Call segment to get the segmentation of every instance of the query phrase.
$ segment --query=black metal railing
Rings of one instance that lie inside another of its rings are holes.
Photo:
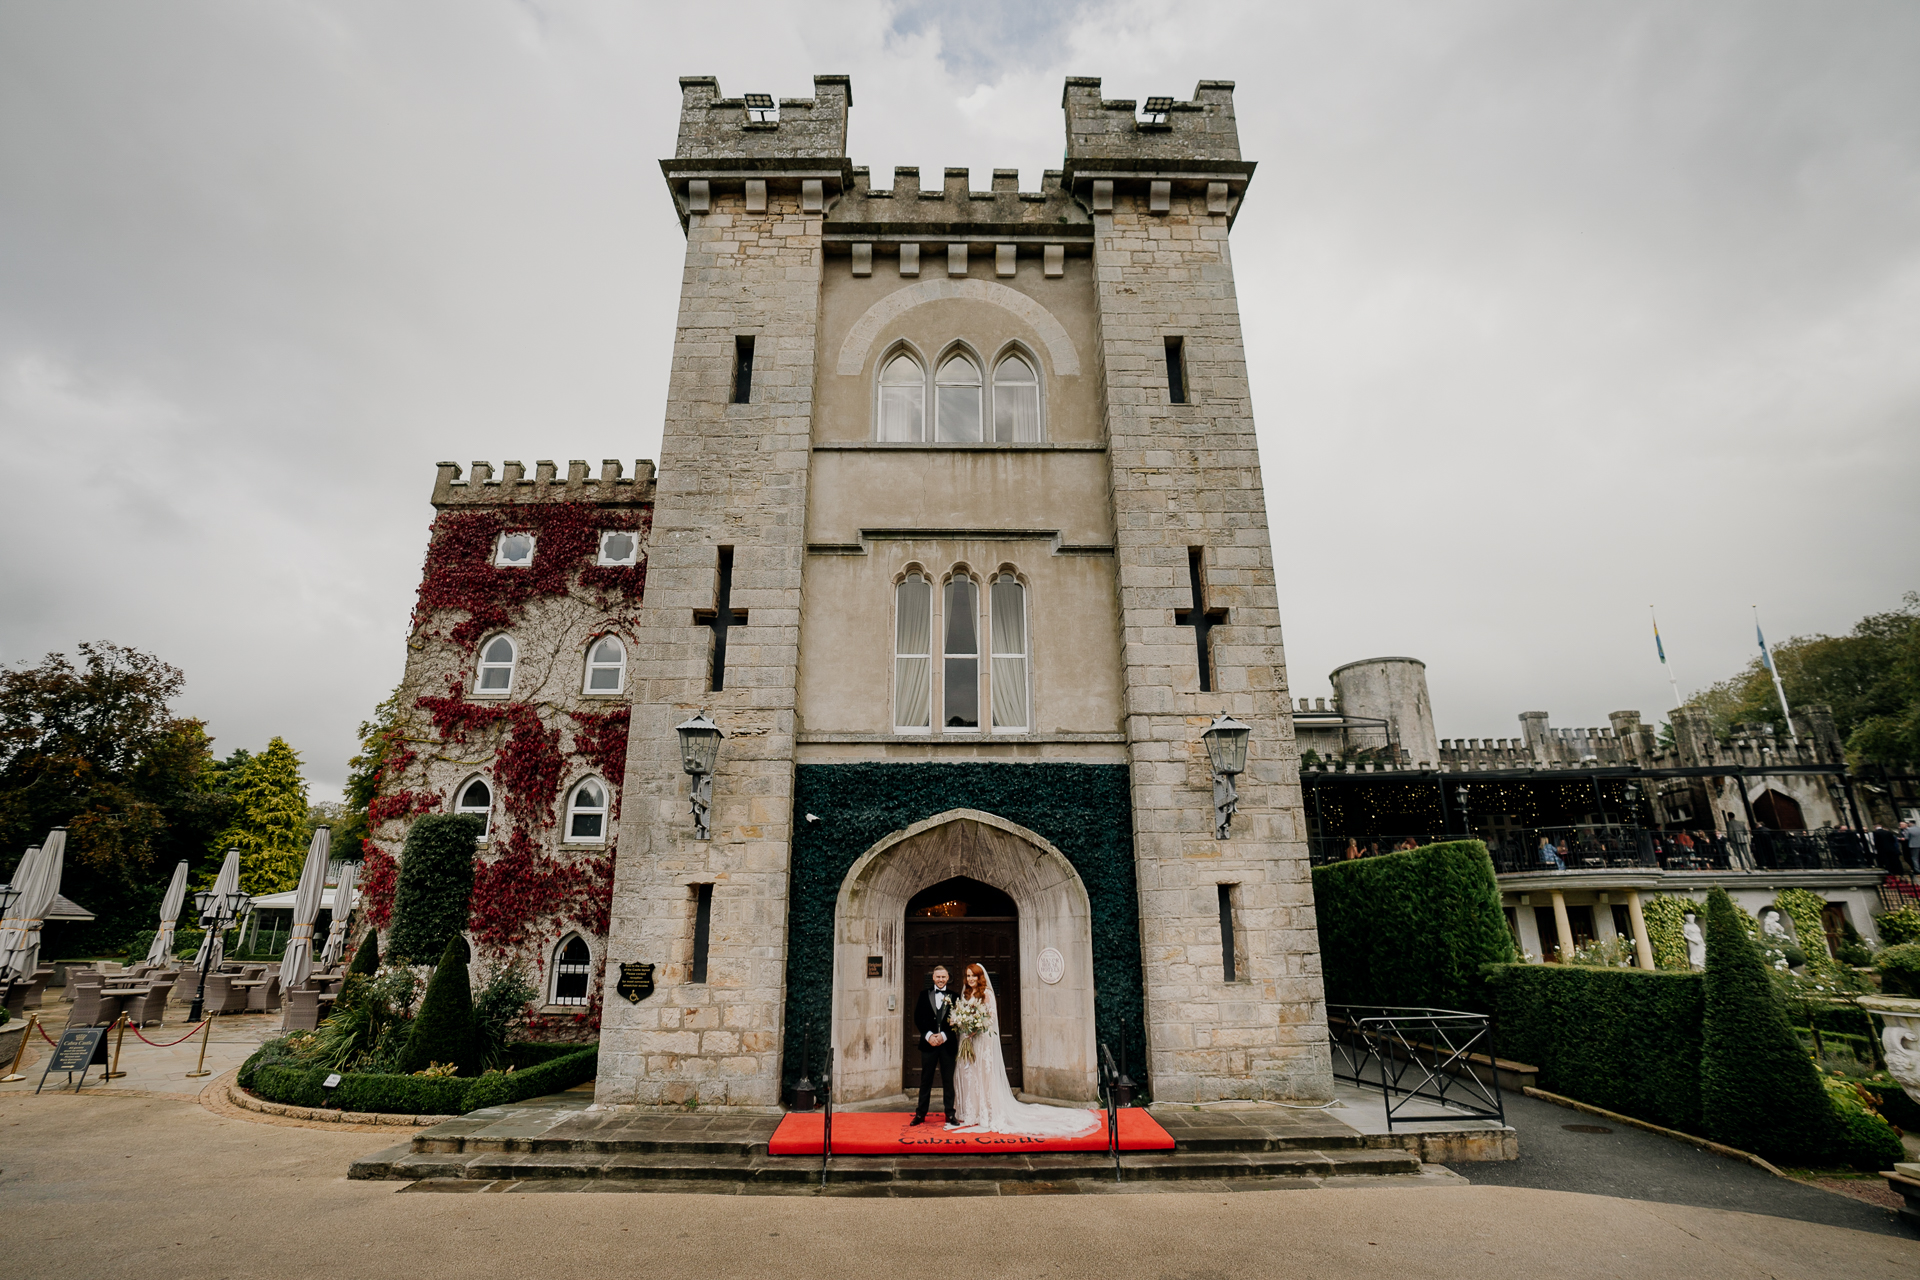
[[[1381,1088],[1389,1133],[1396,1123],[1465,1118],[1504,1120],[1504,1107],[1494,1060],[1491,1019],[1485,1015],[1439,1009],[1329,1005],[1327,1014],[1334,1077],[1366,1088]]]
[[[1118,1128],[1118,1104],[1115,1091],[1124,1074],[1116,1067],[1110,1048],[1105,1042],[1100,1042],[1099,1082],[1101,1099],[1104,1105],[1108,1152],[1113,1161],[1116,1182],[1123,1181]]]
[[[1864,833],[1836,830],[1802,831],[1782,831],[1762,828],[1753,830],[1749,838],[1753,863],[1757,870],[1819,870],[1872,868],[1877,864],[1870,840]]]
[[[1710,830],[1657,830],[1625,824],[1584,824],[1573,826],[1476,830],[1465,836],[1440,833],[1408,833],[1374,836],[1315,836],[1308,839],[1311,866],[1390,853],[1448,840],[1479,839],[1486,843],[1497,873],[1503,874],[1606,870],[1719,871],[1839,870],[1870,869],[1881,864],[1866,833],[1829,829],[1806,831],[1751,830],[1738,839]]]

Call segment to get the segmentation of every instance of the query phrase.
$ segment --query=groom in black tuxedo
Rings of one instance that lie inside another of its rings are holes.
[[[950,1027],[950,1018],[956,996],[948,988],[949,972],[942,966],[932,971],[932,985],[919,995],[914,1008],[914,1021],[921,1055],[922,1077],[917,1108],[910,1124],[918,1126],[924,1122],[929,1106],[935,1071],[940,1074],[946,1124],[955,1124],[953,1078],[957,1062],[958,1042]]]

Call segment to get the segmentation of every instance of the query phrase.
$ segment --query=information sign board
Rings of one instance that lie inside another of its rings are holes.
[[[77,1091],[89,1067],[94,1064],[106,1066],[108,1062],[106,1037],[109,1027],[68,1028],[63,1033],[49,1058],[36,1094],[43,1088],[48,1075],[57,1070],[71,1075],[76,1071],[80,1073],[80,1080],[75,1087]]]

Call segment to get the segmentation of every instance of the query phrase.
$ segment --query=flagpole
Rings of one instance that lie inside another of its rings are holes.
[[[1673,704],[1676,709],[1683,705],[1674,673],[1667,661],[1657,624],[1657,616],[1654,611],[1654,606],[1650,605],[1650,616],[1653,620],[1653,626],[1656,643],[1656,649],[1661,663],[1668,676],[1673,697]]]
[[[1756,638],[1759,645],[1764,663],[1772,677],[1793,744],[1798,747],[1798,737],[1793,725],[1787,699],[1777,665],[1772,658],[1759,623],[1757,612],[1757,604],[1753,608],[1756,631]]]

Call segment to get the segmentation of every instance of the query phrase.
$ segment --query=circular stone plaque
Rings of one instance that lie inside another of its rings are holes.
[[[1055,985],[1064,976],[1065,964],[1062,954],[1054,947],[1047,947],[1041,951],[1036,962],[1039,975],[1044,982]]]

